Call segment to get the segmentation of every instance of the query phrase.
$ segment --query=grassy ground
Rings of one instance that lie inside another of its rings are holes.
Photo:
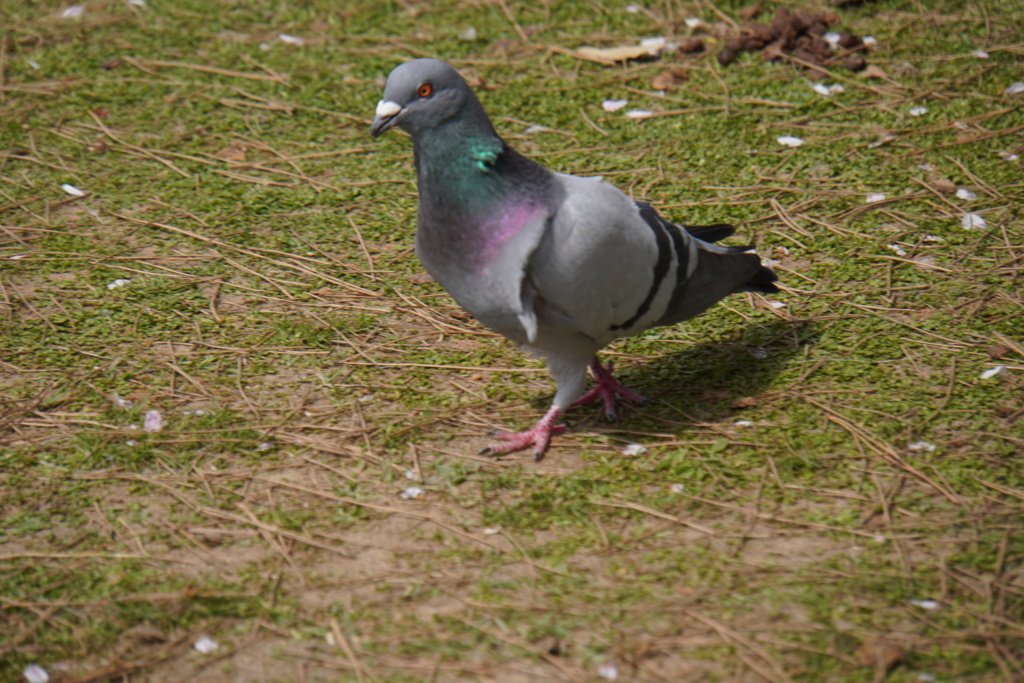
[[[578,60],[574,48],[634,44],[639,37],[702,35],[716,50],[739,2],[658,2],[628,13],[625,2],[169,2],[87,2],[80,17],[63,17],[60,2],[0,2],[0,678],[21,681],[26,665],[41,664],[54,680],[569,681],[644,681],[1011,681],[1024,679],[1024,360],[1022,182],[1022,96],[1004,93],[1022,74],[1024,11],[1010,2],[870,2],[840,11],[841,27],[880,41],[867,60],[882,72],[868,79],[837,66],[824,82],[846,87],[829,98],[815,93],[799,66],[746,54],[728,68],[706,57],[676,55],[614,67]],[[478,458],[487,428],[529,426],[551,397],[544,368],[473,323],[422,272],[412,251],[416,203],[410,144],[401,134],[370,141],[367,126],[387,72],[403,59],[442,56],[474,78],[498,127],[519,149],[562,171],[603,175],[681,222],[740,222],[742,236],[775,262],[787,291],[774,299],[735,297],[698,320],[617,344],[609,353],[629,383],[654,401],[609,425],[582,408],[544,461]],[[664,68],[682,69],[688,79],[661,98],[649,84]],[[607,97],[664,115],[639,121],[600,108]],[[687,15],[720,25],[708,33],[685,25]],[[205,634],[220,645],[205,655],[192,646]],[[144,430],[148,411],[160,411],[162,430]],[[984,228],[962,228],[967,212],[984,217]],[[782,147],[783,134],[805,139],[803,147]]]

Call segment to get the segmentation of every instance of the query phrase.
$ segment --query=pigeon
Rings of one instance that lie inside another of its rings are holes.
[[[665,220],[650,204],[635,200],[599,177],[583,177],[554,172],[514,150],[498,135],[476,94],[454,67],[439,59],[421,58],[398,65],[388,76],[370,131],[374,139],[397,125],[412,137],[419,201],[415,239],[417,255],[428,273],[477,321],[545,360],[557,389],[550,407],[532,428],[518,432],[490,432],[498,443],[482,450],[480,454],[498,455],[532,448],[535,461],[543,458],[552,439],[567,429],[559,420],[570,407],[602,401],[606,418],[615,419],[618,399],[641,404],[645,399],[616,380],[611,363],[601,364],[596,354],[613,340],[693,318],[729,294],[743,292],[775,293],[777,277],[749,248],[715,244],[735,231],[731,225],[681,226]],[[584,394],[588,366],[593,376],[593,387]]]

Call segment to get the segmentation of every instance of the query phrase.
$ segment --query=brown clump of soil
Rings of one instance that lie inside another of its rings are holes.
[[[866,67],[866,59],[860,54],[868,49],[862,38],[849,32],[839,32],[839,39],[835,49],[823,38],[830,27],[839,24],[839,17],[835,13],[804,9],[792,9],[780,6],[770,23],[747,21],[736,36],[717,55],[718,61],[724,66],[733,63],[740,52],[749,51],[760,51],[763,61],[776,61],[788,55],[805,64],[808,77],[820,78],[825,76],[825,68],[840,63],[852,71],[858,71]],[[741,16],[755,16],[750,12],[741,12]]]

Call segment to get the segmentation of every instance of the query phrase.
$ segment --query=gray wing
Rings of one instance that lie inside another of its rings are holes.
[[[677,273],[677,260],[671,256],[672,244],[659,244],[659,236],[646,224],[635,203],[615,187],[597,178],[581,178],[558,173],[555,178],[563,187],[562,201],[551,219],[548,229],[529,263],[528,278],[542,304],[575,324],[580,332],[602,346],[612,340],[653,324],[668,305]]]
[[[774,274],[760,264],[759,258],[742,247],[722,247],[696,237],[687,230],[662,219],[649,205],[631,200],[615,187],[598,179],[556,175],[564,190],[563,199],[528,265],[528,284],[535,290],[536,308],[554,311],[565,325],[574,325],[599,348],[616,338],[633,335],[652,326],[669,324],[694,317],[729,294],[761,285],[773,288]],[[732,232],[726,225],[695,228],[694,232],[716,240]]]
[[[678,249],[679,258],[689,257],[690,261],[681,267],[669,302],[655,325],[668,325],[695,317],[730,294],[746,291],[774,293],[779,289],[773,284],[778,280],[773,271],[762,265],[759,257],[748,246],[726,247],[712,243],[733,234],[734,227],[722,224],[692,227],[675,225],[662,218],[650,205],[638,202],[639,212],[653,231],[663,231],[675,242],[689,242],[688,250]]]

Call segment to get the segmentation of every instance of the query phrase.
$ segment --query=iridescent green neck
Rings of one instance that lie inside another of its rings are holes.
[[[465,126],[446,126],[419,133],[414,140],[414,148],[421,199],[425,195],[441,202],[467,202],[471,204],[485,200],[497,191],[502,182],[493,172],[502,155],[505,143],[492,131],[477,131],[465,130]]]
[[[492,168],[497,160],[502,148],[501,141],[496,138],[492,140],[478,141],[472,143],[470,147],[469,154],[470,159],[474,162],[478,170],[486,173]],[[497,146],[493,144],[496,140]]]

